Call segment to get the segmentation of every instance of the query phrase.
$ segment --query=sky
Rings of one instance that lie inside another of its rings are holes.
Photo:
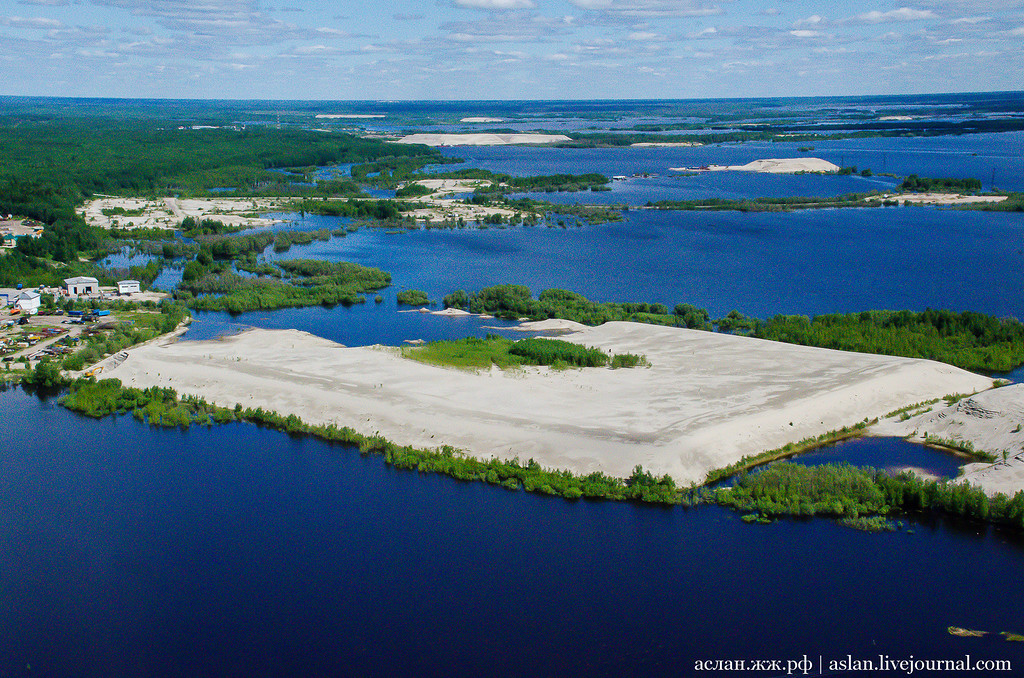
[[[0,95],[237,99],[377,100],[697,98],[879,94],[1024,90],[1024,0],[431,0],[333,0],[0,0]]]

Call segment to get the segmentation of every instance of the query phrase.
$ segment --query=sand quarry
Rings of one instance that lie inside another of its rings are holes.
[[[115,377],[131,387],[168,386],[224,406],[262,407],[284,414],[295,413],[310,423],[349,426],[364,434],[380,434],[397,443],[433,448],[447,443],[478,457],[535,459],[546,467],[627,476],[638,463],[656,474],[669,473],[681,483],[701,482],[709,470],[725,466],[743,457],[879,416],[909,404],[955,392],[971,393],[989,388],[992,380],[937,362],[825,350],[700,331],[618,322],[590,328],[560,321],[564,339],[614,352],[645,354],[652,367],[619,370],[597,368],[554,371],[544,367],[472,372],[426,365],[402,357],[400,348],[380,346],[349,348],[297,330],[253,330],[218,340],[161,342],[131,351],[128,359],[103,377]]]
[[[541,145],[566,142],[571,140],[568,136],[562,135],[520,133],[508,134],[478,133],[465,133],[461,134],[447,133],[419,133],[405,136],[396,140],[396,143],[425,145],[434,147],[443,146],[488,146],[511,145]]]
[[[289,198],[275,199],[271,198],[221,199],[193,199],[165,198],[159,199],[102,197],[86,203],[82,215],[90,225],[106,228],[117,226],[124,228],[159,228],[176,229],[186,217],[214,219],[233,226],[255,227],[268,226],[278,222],[274,220],[258,217],[253,214],[285,209]],[[104,210],[111,211],[119,208],[131,214],[104,214]]]
[[[903,421],[887,420],[875,427],[874,434],[905,437],[922,442],[929,436],[959,444],[969,443],[976,449],[996,455],[996,463],[972,463],[965,466],[964,473],[956,482],[965,482],[980,487],[990,496],[1000,492],[1010,496],[1024,488],[1024,383],[981,392],[948,406],[942,403],[916,410],[910,418]]]

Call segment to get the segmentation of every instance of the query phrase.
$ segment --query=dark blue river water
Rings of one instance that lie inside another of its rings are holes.
[[[1024,561],[1023,544],[996,529],[942,522],[912,523],[913,533],[858,533],[821,520],[748,526],[726,510],[665,509],[528,496],[477,483],[391,470],[377,458],[362,458],[354,450],[241,425],[187,431],[151,429],[126,417],[90,421],[15,389],[0,394],[7,420],[0,489],[0,675],[58,676],[502,675],[693,675],[697,659],[843,658],[904,657],[1008,659],[1024,667],[1024,647],[992,638],[962,639],[946,634],[950,624],[994,631],[1021,630],[1020,597],[977,578],[1019,570]]]

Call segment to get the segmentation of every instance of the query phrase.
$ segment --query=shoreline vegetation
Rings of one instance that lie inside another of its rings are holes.
[[[708,311],[688,304],[678,304],[670,311],[664,304],[593,302],[574,292],[556,289],[545,290],[535,299],[529,288],[519,285],[500,285],[469,293],[461,289],[445,296],[442,304],[446,307],[513,320],[524,319],[534,320],[561,319],[592,326],[614,321],[628,321],[731,333],[779,342],[854,352],[935,360],[973,371],[1005,372],[1024,364],[1024,324],[1015,319],[999,318],[975,312],[956,312],[930,309],[922,312],[902,311],[867,311],[845,314],[823,314],[812,317],[779,315],[763,320],[745,316],[735,310],[713,322]]]
[[[284,416],[260,408],[218,407],[196,396],[179,397],[173,389],[154,387],[139,389],[123,386],[119,380],[82,378],[67,384],[68,392],[59,402],[68,409],[95,418],[127,413],[150,426],[179,428],[245,422],[295,435],[309,435],[329,442],[353,445],[364,455],[381,455],[385,463],[400,469],[429,473],[440,473],[462,481],[484,481],[513,491],[522,490],[572,499],[588,498],[692,507],[707,504],[724,506],[766,523],[779,516],[807,517],[824,516],[848,522],[859,529],[890,529],[887,516],[931,512],[1024,529],[1024,490],[1010,498],[1000,494],[991,498],[969,485],[921,479],[907,472],[892,476],[875,469],[832,464],[811,467],[785,462],[770,464],[752,473],[742,468],[733,487],[711,489],[705,486],[678,487],[669,475],[657,479],[638,465],[628,478],[615,478],[599,472],[583,475],[543,468],[533,460],[483,460],[465,455],[450,446],[429,450],[397,445],[379,436],[364,436],[347,427],[309,425],[295,414]],[[726,476],[712,473],[708,477],[719,480]],[[856,427],[836,434],[846,435]]]

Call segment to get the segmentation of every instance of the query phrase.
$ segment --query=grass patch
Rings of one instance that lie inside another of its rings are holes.
[[[489,369],[493,364],[505,370],[523,364],[522,358],[509,354],[508,350],[513,341],[490,335],[485,339],[470,337],[453,341],[438,341],[415,347],[403,347],[402,353],[404,357],[428,364],[470,370]]]
[[[897,531],[901,525],[898,522],[889,520],[882,516],[860,516],[856,518],[844,518],[837,521],[842,526],[862,531],[875,532],[887,532]]]
[[[485,339],[470,337],[453,341],[438,341],[415,347],[402,348],[403,357],[434,365],[474,370],[485,369],[495,366],[505,369],[528,365],[544,365],[556,370],[574,368],[610,366],[614,368],[624,368],[649,365],[645,357],[631,354],[620,354],[610,355],[598,349],[556,339],[532,338],[515,341],[489,333]]]

